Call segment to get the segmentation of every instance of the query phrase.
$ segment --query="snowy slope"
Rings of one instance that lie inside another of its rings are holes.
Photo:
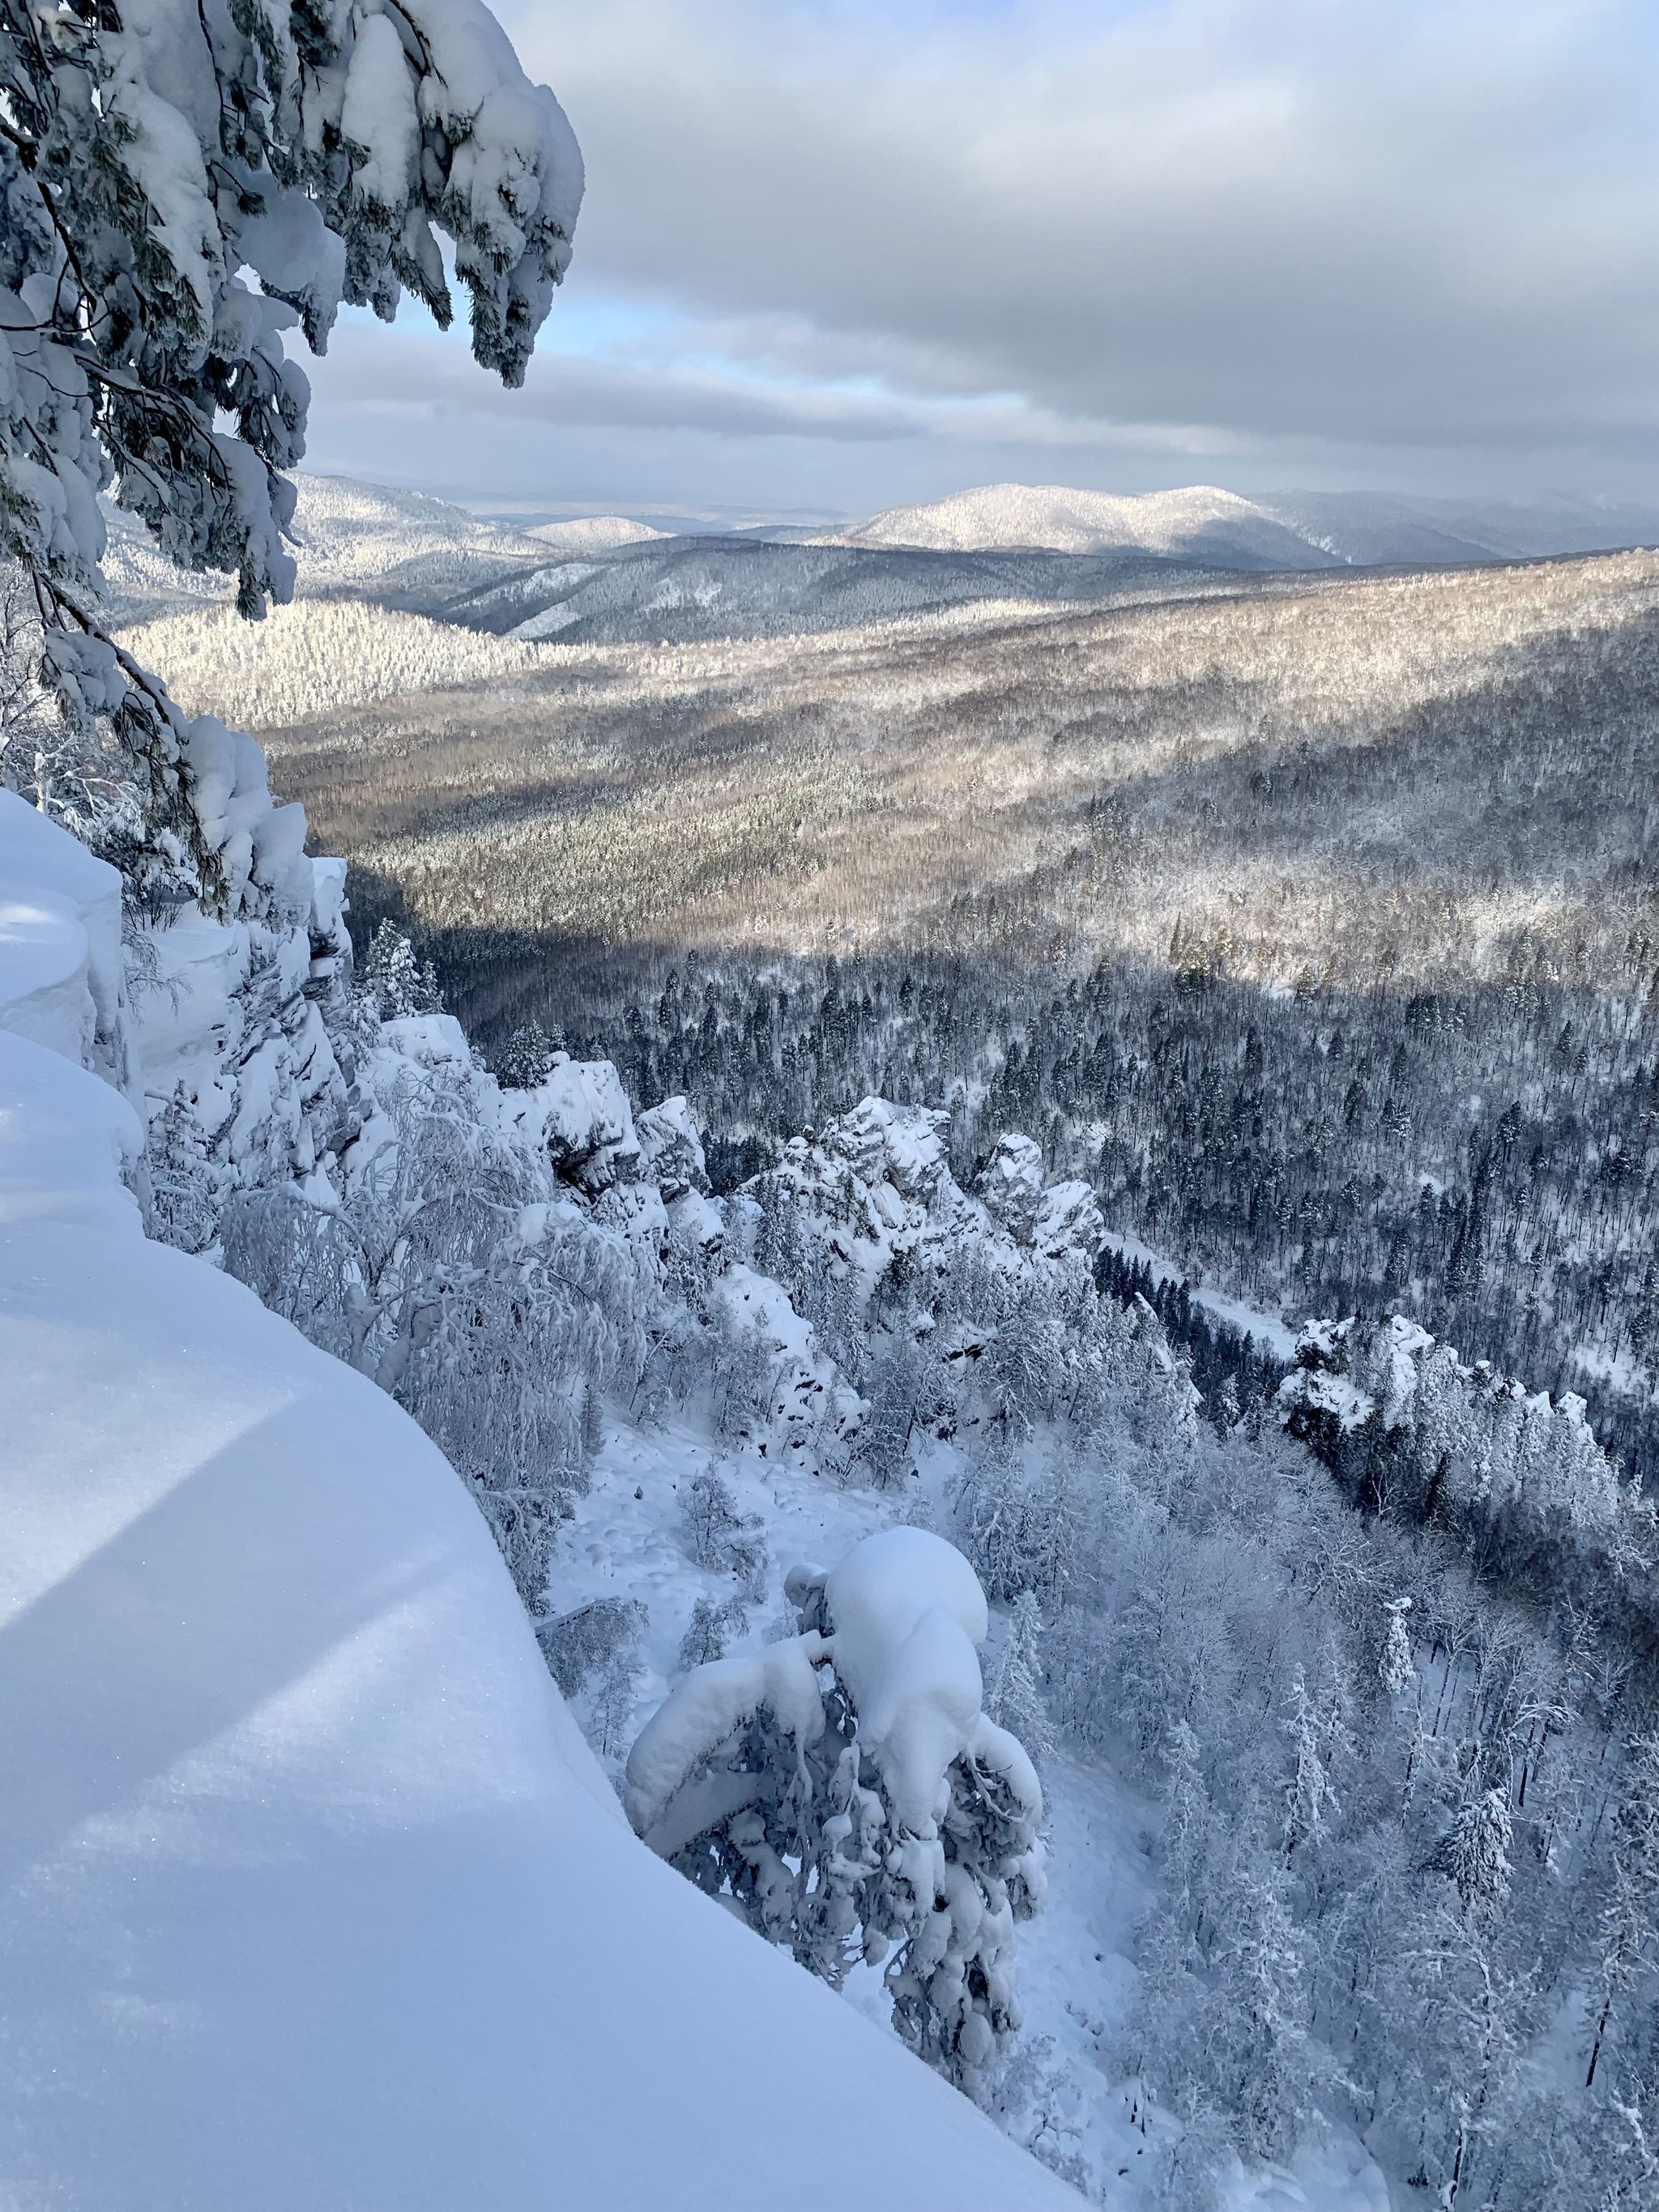
[[[293,530],[301,593],[311,596],[363,596],[386,605],[419,612],[434,612],[448,600],[546,560],[547,544],[535,536],[475,518],[459,507],[417,494],[302,473],[295,477],[298,496]],[[176,568],[156,550],[147,530],[135,517],[106,508],[110,540],[103,567],[116,619],[129,623],[188,606],[232,602],[234,580],[221,575],[190,575]]]
[[[263,2208],[770,2207],[810,2179],[825,2200],[917,2208],[1055,2206],[1073,2199],[931,2073],[637,1845],[554,1688],[486,1527],[442,1456],[380,1391],[315,1349],[211,1267],[145,1240],[119,1171],[139,1146],[138,1119],[121,1095],[38,1036],[43,988],[65,1022],[97,1020],[100,901],[114,878],[9,811],[0,821],[0,882],[12,904],[54,924],[46,966],[25,929],[0,938],[0,1419],[6,1437],[0,1553],[0,1865],[6,1959],[0,1971],[0,2201],[79,2208]]]
[[[1076,555],[1130,549],[1229,568],[1306,568],[1334,563],[1404,565],[1564,556],[1659,542],[1659,511],[1613,503],[1558,499],[1531,503],[1417,496],[1366,491],[1334,493],[1278,492],[1246,498],[1207,486],[1126,497],[1061,487],[1004,484],[974,489],[930,504],[892,508],[848,528],[839,540],[851,544],[967,551],[1030,547]]]
[[[1288,568],[1329,566],[1334,558],[1242,497],[1209,486],[1127,497],[1060,487],[1000,484],[966,491],[929,505],[890,509],[849,529],[845,538],[860,545],[926,548],[939,550],[1041,549],[1071,554],[1132,550],[1236,568]]]
[[[619,515],[596,515],[538,526],[526,532],[530,537],[560,551],[580,554],[612,551],[628,545],[659,539],[672,534]]]
[[[697,639],[811,634],[979,601],[1012,600],[1094,603],[1133,592],[1174,592],[1201,586],[1207,570],[1146,555],[1113,553],[1075,558],[1045,552],[954,553],[824,543],[787,544],[738,538],[669,538],[506,579],[447,606],[446,619],[532,641],[556,636],[562,643],[678,642]],[[1330,566],[1329,561],[1298,547],[1298,564]],[[1242,563],[1253,570],[1271,564],[1252,558]]]
[[[579,643],[812,632],[938,605],[997,598],[1092,601],[1125,589],[1190,583],[1193,570],[1230,574],[1517,559],[1659,544],[1659,511],[1584,501],[1525,503],[1411,497],[1378,493],[1273,493],[1248,498],[1206,486],[1127,497],[1055,486],[989,485],[927,505],[895,507],[833,534],[786,528],[708,537],[669,533],[625,517],[597,514],[520,530],[422,495],[300,474],[294,533],[301,597],[349,598],[483,629]],[[160,556],[137,519],[109,507],[106,571],[114,618],[124,623],[231,602],[230,578],[182,574]]]

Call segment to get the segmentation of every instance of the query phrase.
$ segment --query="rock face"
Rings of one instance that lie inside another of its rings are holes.
[[[638,1173],[641,1156],[630,1106],[616,1067],[609,1061],[578,1062],[558,1052],[545,1081],[533,1089],[510,1094],[512,1118],[527,1140],[544,1151],[558,1176],[594,1194]]]
[[[684,1097],[677,1096],[640,1115],[635,1121],[635,1132],[646,1171],[658,1185],[665,1201],[671,1204],[692,1192],[707,1194],[709,1188],[705,1158],[699,1134]]]
[[[839,1261],[853,1261],[872,1279],[899,1253],[936,1255],[944,1241],[965,1233],[982,1237],[986,1254],[1012,1265],[1030,1255],[1092,1263],[1104,1230],[1089,1185],[1076,1181],[1045,1185],[1041,1150],[1032,1139],[1015,1133],[1001,1136],[970,1198],[951,1175],[945,1149],[948,1115],[870,1097],[811,1136],[792,1139],[778,1168],[759,1177],[748,1188],[762,1206],[780,1199],[822,1223]]]

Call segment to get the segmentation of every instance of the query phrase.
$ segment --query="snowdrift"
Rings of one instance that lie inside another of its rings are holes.
[[[0,820],[0,1431],[4,1436],[0,1589],[0,1849],[5,1954],[0,1971],[0,2198],[107,2212],[485,2207],[771,2207],[810,2179],[814,2197],[897,2209],[1054,2206],[1076,2200],[921,2064],[684,1882],[635,1840],[556,1692],[485,1524],[442,1455],[382,1393],[308,1344],[213,1267],[145,1240],[128,1189],[142,1136],[128,1099],[80,1061],[110,1055],[116,878],[13,802]]]

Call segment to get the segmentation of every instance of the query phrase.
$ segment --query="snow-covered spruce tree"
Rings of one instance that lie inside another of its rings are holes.
[[[1012,1604],[1009,1626],[986,1684],[985,1707],[994,1720],[1017,1737],[1041,1771],[1054,1753],[1054,1740],[1042,1692],[1042,1623],[1040,1606],[1033,1591],[1022,1590]]]
[[[391,1020],[443,1010],[435,972],[429,962],[422,964],[409,938],[389,920],[380,922],[370,943],[357,979],[359,990],[377,1020]]]
[[[88,825],[140,890],[180,888],[221,902],[224,878],[212,830],[195,803],[191,728],[160,683],[109,639],[98,608],[104,489],[146,521],[164,553],[187,568],[234,572],[245,615],[291,595],[295,569],[283,542],[295,494],[281,472],[302,457],[309,385],[283,353],[283,332],[296,325],[320,353],[342,299],[391,317],[407,288],[446,325],[453,311],[438,234],[452,240],[456,272],[471,294],[473,350],[481,365],[517,386],[567,260],[583,187],[580,153],[553,94],[526,79],[504,33],[479,0],[262,0],[203,7],[186,0],[0,0],[0,548],[27,576],[38,619],[38,665],[69,726],[91,748],[101,730],[118,791]]]
[[[627,1761],[628,1808],[636,1829],[657,1851],[709,1893],[730,1897],[752,1926],[836,1986],[856,1960],[884,1961],[896,2026],[912,2047],[966,2091],[982,2092],[986,2068],[1020,2023],[1013,1984],[1013,1928],[1042,1898],[1042,1792],[1026,1751],[982,1711],[978,1648],[988,1632],[986,1600],[969,1563],[939,1535],[902,1526],[866,1538],[829,1574],[796,1568],[785,1583],[802,1628],[798,1638],[695,1668],[646,1725]]]
[[[220,1181],[181,1082],[149,1125],[145,1164],[149,1185],[149,1234],[191,1254],[204,1252],[213,1243],[219,1220]]]
[[[757,1601],[764,1593],[769,1555],[763,1529],[757,1517],[739,1516],[729,1484],[716,1469],[701,1471],[690,1482],[681,1510],[688,1547],[696,1564],[707,1571],[732,1574],[749,1599]]]

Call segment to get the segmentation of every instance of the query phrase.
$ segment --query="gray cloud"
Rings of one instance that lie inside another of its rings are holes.
[[[1563,482],[1616,490],[1659,465],[1659,28],[1630,0],[1165,0],[1153,6],[860,7],[848,0],[514,0],[502,12],[528,63],[556,87],[582,139],[591,179],[570,294],[663,302],[669,321],[604,356],[544,361],[518,402],[519,417],[605,430],[932,451],[939,480],[963,481],[969,458],[1047,454],[1057,476],[1194,475],[1166,456],[1218,456],[1225,481],[1314,475]],[[497,411],[473,381],[445,392],[472,420]],[[325,410],[349,404],[347,376],[319,380]]]
[[[1065,415],[1008,393],[874,393],[825,384],[768,384],[731,370],[669,362],[653,366],[543,350],[533,361],[523,390],[510,392],[478,374],[462,345],[451,339],[414,337],[353,325],[336,335],[331,355],[327,393],[331,408],[396,410],[431,418],[489,417],[523,428],[530,424],[695,430],[733,438],[820,438],[859,443],[927,436],[977,445],[1091,446],[1104,442],[1197,450],[1209,434],[1169,425],[1113,426],[1085,415]]]

